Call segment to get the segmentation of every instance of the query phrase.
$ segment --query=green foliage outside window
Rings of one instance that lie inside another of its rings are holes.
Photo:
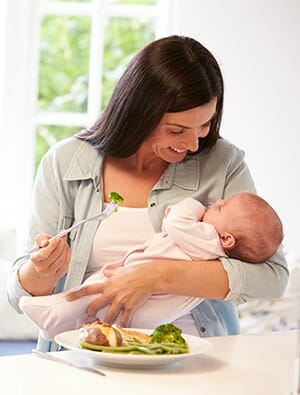
[[[102,85],[103,83],[102,100],[102,109],[105,107],[111,95],[115,85],[118,80],[131,59],[132,55],[149,42],[154,39],[154,25],[148,21],[143,22],[128,18],[111,18],[108,26],[105,32],[104,61]]]
[[[90,47],[90,36],[91,22],[89,17],[83,16],[49,15],[44,18],[41,25],[40,44],[40,64],[38,98],[38,110],[44,112],[63,112],[86,113],[88,104],[88,78]],[[117,81],[133,55],[146,44],[154,39],[154,19],[147,19],[139,20],[135,18],[121,17],[111,17],[104,29],[104,42],[102,88],[102,109],[99,108],[99,114],[107,103]],[[55,125],[41,125],[36,128],[36,158],[35,162],[37,167],[44,153],[56,142],[79,131],[84,125],[72,127],[57,124]],[[110,0],[109,3],[138,4],[155,4],[157,0]]]
[[[60,16],[51,16],[44,18],[41,29],[40,60],[39,97],[39,109],[43,111],[55,112],[57,111],[86,112],[87,108],[87,93],[89,58],[90,26],[90,19],[86,17]]]

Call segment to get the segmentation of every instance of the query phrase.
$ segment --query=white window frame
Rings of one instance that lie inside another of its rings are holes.
[[[0,88],[0,140],[0,176],[6,192],[0,198],[0,209],[1,227],[17,227],[17,234],[23,235],[27,222],[31,198],[32,184],[33,180],[35,132],[37,125],[88,126],[98,117],[101,104],[101,80],[103,41],[98,39],[103,36],[104,19],[113,16],[154,16],[156,20],[156,38],[168,35],[170,31],[170,20],[171,0],[158,0],[156,6],[138,5],[125,6],[112,3],[108,4],[103,0],[92,0],[86,3],[66,2],[39,0],[0,0],[2,20],[0,35]],[[91,41],[88,98],[88,107],[86,113],[49,113],[37,111],[37,97],[39,69],[39,36],[41,19],[46,15],[91,15]]]

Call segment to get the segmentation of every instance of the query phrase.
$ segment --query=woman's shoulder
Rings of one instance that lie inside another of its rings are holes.
[[[89,147],[92,151],[92,147],[86,142],[79,139],[74,136],[72,136],[63,139],[54,144],[49,150],[47,154],[50,155],[74,155],[77,151],[82,149],[84,146],[87,150]]]
[[[200,158],[207,160],[217,161],[221,161],[225,163],[239,162],[243,160],[245,156],[244,150],[238,147],[228,140],[223,138],[219,138],[215,144],[209,151],[205,152],[201,155],[200,151]]]
[[[244,150],[238,147],[228,140],[224,138],[221,138],[217,140],[215,145],[212,149],[213,153],[214,151],[217,153],[221,155],[227,155],[231,156],[233,154],[240,155],[244,155]]]
[[[57,161],[63,160],[65,162],[70,162],[74,158],[87,158],[90,162],[91,156],[97,156],[98,152],[88,143],[73,136],[71,136],[60,141],[53,145],[46,154],[45,156],[52,159],[52,160]]]
[[[58,142],[52,146],[49,150],[45,155],[42,161],[42,165],[47,166],[47,165],[58,170],[64,174],[77,172],[78,168],[86,171],[90,171],[91,167],[101,156],[97,150],[93,148],[90,144],[73,136],[72,136]]]

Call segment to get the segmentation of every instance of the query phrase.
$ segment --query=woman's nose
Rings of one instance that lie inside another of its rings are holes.
[[[189,135],[188,135],[186,143],[186,147],[188,150],[193,152],[198,150],[199,144],[198,135],[197,131],[190,131]]]

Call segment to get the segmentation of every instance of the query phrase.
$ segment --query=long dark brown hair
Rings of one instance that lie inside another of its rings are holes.
[[[81,132],[75,136],[84,140],[100,151],[115,157],[127,157],[135,153],[145,139],[157,126],[163,116],[167,112],[181,112],[205,104],[216,97],[217,101],[216,114],[212,121],[209,134],[205,138],[199,139],[199,150],[212,147],[219,137],[219,130],[222,116],[224,87],[221,70],[214,56],[201,44],[192,38],[174,35],[154,41],[142,49],[132,60],[117,84],[110,100],[105,110],[93,126]]]

